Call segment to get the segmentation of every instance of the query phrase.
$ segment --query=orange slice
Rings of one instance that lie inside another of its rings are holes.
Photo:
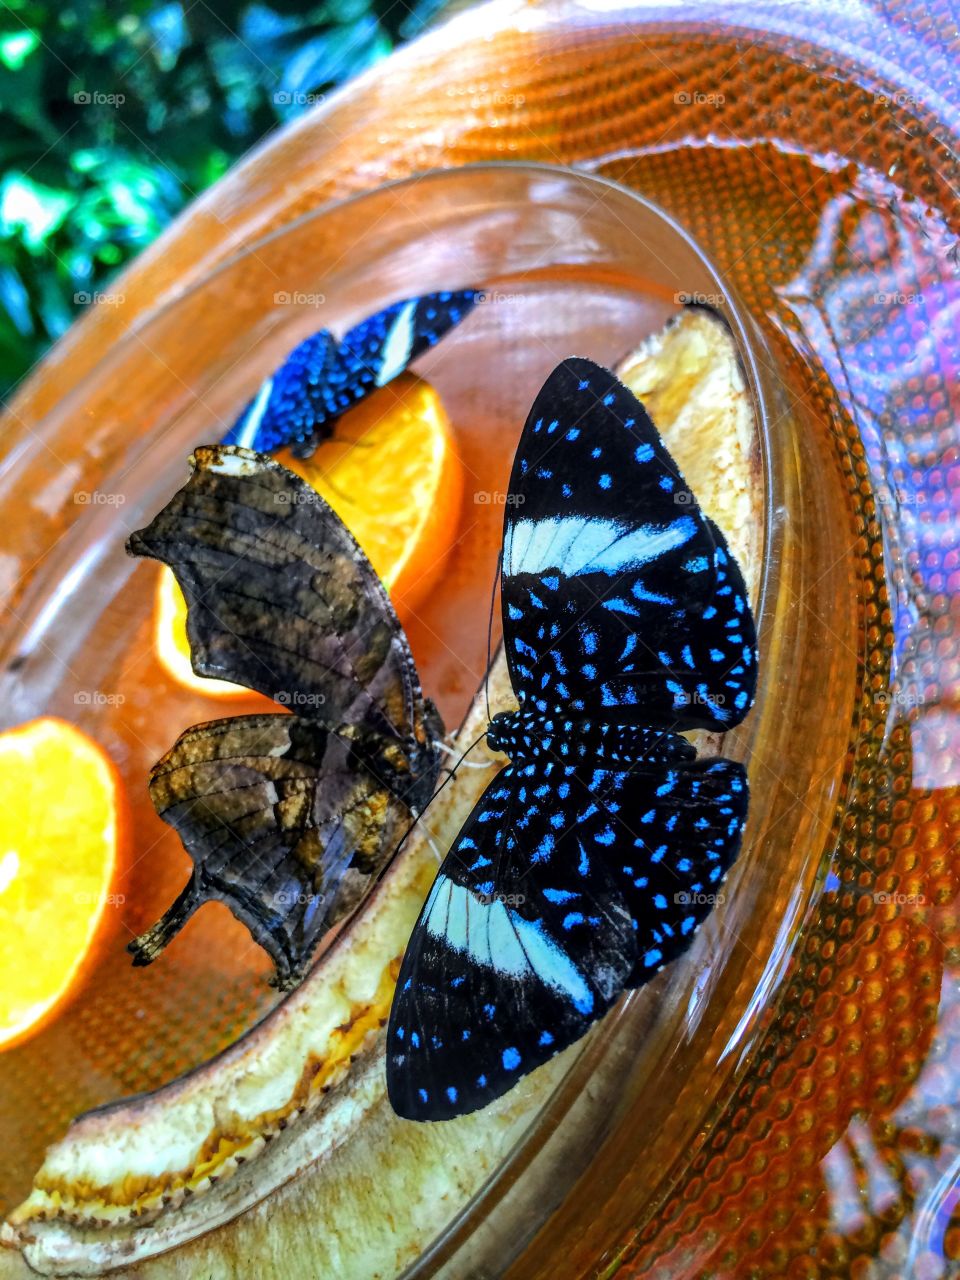
[[[437,392],[425,381],[408,372],[355,407],[338,425],[335,438],[325,442],[309,459],[297,460],[284,450],[276,459],[302,476],[330,503],[361,545],[398,608],[411,609],[433,585],[456,536],[463,488],[462,466],[455,450],[449,422]]]
[[[212,697],[225,698],[250,697],[250,690],[237,684],[199,676],[193,671],[186,628],[187,606],[185,598],[172,571],[163,565],[158,576],[155,603],[154,624],[155,650],[161,666],[181,685]]]
[[[433,585],[456,536],[464,479],[447,417],[437,393],[426,381],[406,373],[356,406],[338,424],[335,438],[324,442],[308,460],[295,459],[286,450],[277,454],[277,460],[306,479],[333,507],[359,542],[401,612],[409,612]],[[237,685],[197,676],[192,669],[186,630],[186,604],[170,569],[163,568],[159,578],[155,617],[156,652],[163,666],[179,683],[217,698],[249,696],[248,691]]]
[[[41,718],[0,735],[0,1048],[6,1048],[38,1028],[68,993],[92,949],[109,902],[116,869],[120,824],[121,783],[112,763],[98,745],[71,724],[52,718]]]

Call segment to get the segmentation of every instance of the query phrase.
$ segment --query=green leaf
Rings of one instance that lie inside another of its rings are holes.
[[[0,265],[0,305],[21,338],[29,336],[35,331],[30,309],[30,302],[28,293],[19,274],[13,267]]]
[[[109,291],[111,277],[162,231],[190,200],[210,186],[282,120],[295,118],[336,85],[387,53],[401,37],[401,27],[411,7],[419,20],[441,0],[262,0],[122,0],[2,0],[7,19],[0,18],[0,174],[7,175],[0,183],[0,395],[32,366],[74,313],[74,294]]]
[[[0,229],[5,234],[18,233],[28,249],[40,249],[44,243],[61,224],[74,203],[74,198],[69,193],[45,187],[22,174],[9,173],[0,184]]]
[[[4,33],[0,33],[0,62],[11,71],[20,71],[27,59],[38,47],[40,43],[40,37],[35,31],[28,29]]]

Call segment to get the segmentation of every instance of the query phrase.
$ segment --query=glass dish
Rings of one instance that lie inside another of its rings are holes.
[[[75,721],[107,748],[123,773],[133,805],[136,839],[108,948],[68,1005],[35,1037],[0,1057],[0,1143],[12,1153],[0,1183],[0,1207],[8,1209],[26,1194],[45,1145],[81,1110],[162,1085],[223,1049],[268,1012],[277,997],[266,985],[267,962],[225,910],[208,906],[154,968],[132,972],[123,945],[164,907],[186,877],[187,857],[150,808],[144,785],[148,768],[185,726],[213,715],[243,713],[170,685],[156,667],[148,633],[156,567],[127,559],[122,542],[180,486],[191,447],[218,439],[259,384],[296,342],[323,325],[337,332],[397,297],[480,284],[488,300],[416,366],[441,392],[469,473],[460,539],[441,586],[406,624],[426,689],[453,727],[468,708],[486,663],[486,617],[503,513],[476,495],[505,488],[514,443],[534,393],[557,360],[577,352],[614,365],[689,299],[710,301],[734,332],[756,410],[764,517],[762,584],[757,608],[762,664],[758,706],[724,749],[750,763],[753,797],[748,836],[723,907],[703,930],[691,955],[623,1002],[588,1041],[565,1080],[479,1194],[456,1209],[411,1272],[494,1275],[516,1257],[527,1275],[539,1274],[525,1247],[565,1195],[564,1233],[572,1255],[597,1246],[592,1197],[623,1186],[621,1219],[609,1211],[602,1232],[611,1240],[635,1222],[637,1204],[661,1195],[679,1154],[695,1149],[712,1113],[735,1089],[814,893],[823,885],[828,839],[847,776],[846,745],[857,678],[855,585],[849,571],[842,484],[804,402],[784,395],[774,358],[733,292],[686,233],[637,194],[604,179],[544,165],[476,165],[402,181],[312,214],[257,242],[130,331],[5,460],[0,478],[9,571],[19,581],[14,620],[4,637],[3,726],[46,712]],[[78,690],[104,695],[77,702]]]

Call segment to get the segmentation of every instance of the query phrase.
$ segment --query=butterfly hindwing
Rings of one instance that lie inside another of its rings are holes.
[[[599,688],[605,714],[630,720],[638,707],[652,709],[641,718],[679,730],[698,728],[724,731],[740,722],[754,701],[757,673],[757,643],[754,624],[742,575],[718,527],[707,519],[713,542],[713,590],[707,604],[698,612],[690,611],[679,618],[661,617],[659,626],[632,633],[625,639]],[[590,627],[595,614],[591,612],[585,625]]]
[[[747,774],[740,764],[717,758],[655,767],[644,761],[623,772],[597,768],[590,777],[590,790],[609,817],[610,862],[636,927],[637,963],[626,985],[639,987],[660,968],[677,958],[690,944],[697,929],[722,896],[722,883],[738,853],[748,805]]]
[[[704,515],[638,399],[609,372],[586,359],[571,358],[556,368],[534,403],[518,447],[505,514],[503,576],[504,638],[517,698],[543,714],[561,705],[566,712],[677,729],[726,728],[740,720],[753,700],[756,671],[756,641],[742,577],[718,529]]]
[[[388,1031],[388,1088],[394,1110],[410,1119],[442,1119],[477,1109],[510,1089],[516,1080],[580,1037],[616,999],[637,963],[635,935],[622,888],[606,863],[602,843],[609,816],[595,803],[577,770],[547,760],[506,767],[487,789],[443,863],[403,958]]]
[[[441,868],[412,938],[401,968],[388,1037],[388,1084],[395,1111],[411,1119],[444,1119],[483,1106],[583,1034],[626,987],[639,986],[684,952],[721,894],[723,880],[738,851],[747,805],[746,776],[740,764],[715,760],[613,771],[540,760],[506,768],[484,795]]]
[[[135,964],[150,963],[202,902],[215,898],[224,902],[272,957],[278,986],[288,987],[302,977],[304,965],[329,926],[356,906],[410,819],[388,782],[392,772],[385,756],[371,769],[370,754],[362,762],[346,739],[296,715],[268,714],[228,718],[190,727],[151,771],[150,794],[159,816],[175,828],[195,864],[189,886],[157,924],[130,944]],[[370,811],[383,812],[383,823],[370,824]]]

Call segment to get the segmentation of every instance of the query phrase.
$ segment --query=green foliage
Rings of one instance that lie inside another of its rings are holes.
[[[163,230],[174,215],[271,129],[309,108],[335,85],[363,70],[404,38],[414,35],[438,8],[438,0],[423,0],[413,9],[395,0],[271,0],[271,5],[202,0],[158,4],[143,0],[68,0],[65,7],[48,0],[6,0],[0,14],[0,326],[0,394],[5,394],[67,327],[78,310],[108,290],[110,277]]]

